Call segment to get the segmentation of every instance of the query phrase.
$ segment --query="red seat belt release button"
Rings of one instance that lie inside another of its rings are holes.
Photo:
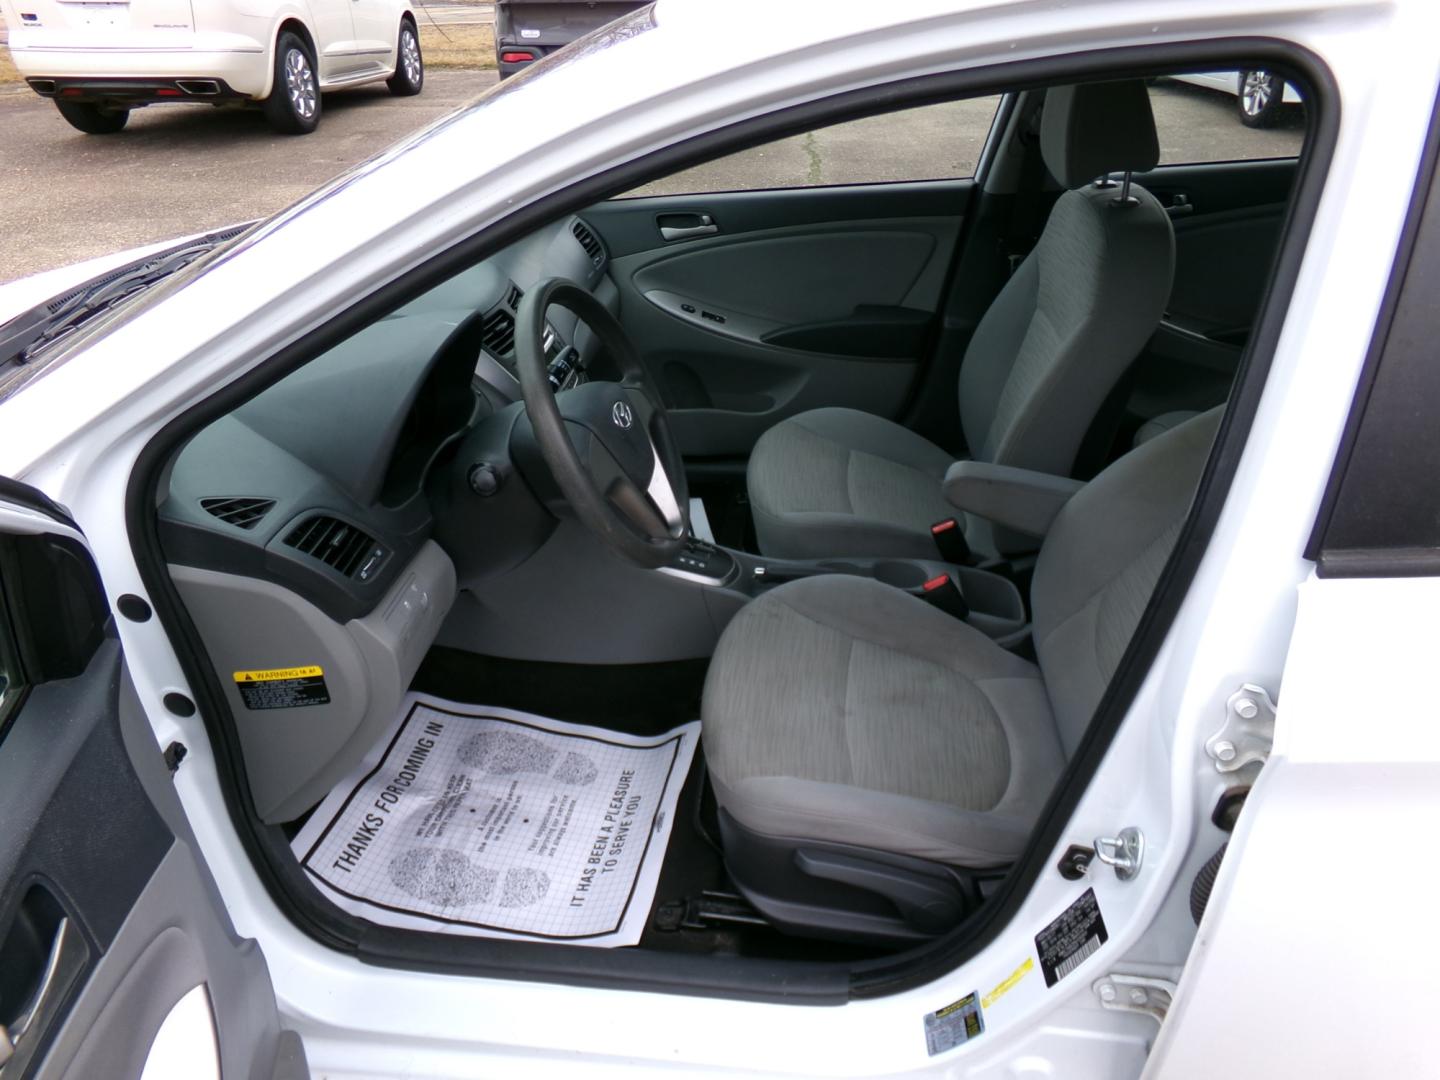
[[[960,590],[951,576],[946,573],[927,580],[921,588],[921,597],[933,605],[962,620],[968,616],[970,610]]]
[[[959,565],[968,565],[972,559],[971,550],[957,519],[949,518],[931,525],[931,533],[941,557],[944,561]]]

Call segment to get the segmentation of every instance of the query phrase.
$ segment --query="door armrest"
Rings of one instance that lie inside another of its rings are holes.
[[[1030,470],[961,459],[950,466],[943,481],[943,490],[948,501],[959,509],[999,525],[1033,537],[1044,537],[1060,511],[1073,495],[1085,486],[1084,482]]]

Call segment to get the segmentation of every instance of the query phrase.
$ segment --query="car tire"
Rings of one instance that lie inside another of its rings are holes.
[[[287,31],[279,35],[276,43],[274,81],[270,95],[265,99],[263,107],[268,122],[275,131],[285,134],[307,134],[315,130],[320,119],[321,101],[315,59],[308,46],[296,35]]]
[[[416,27],[407,19],[401,23],[397,47],[396,69],[386,84],[393,95],[402,97],[418,95],[422,91],[424,80],[424,66]]]
[[[110,108],[94,103],[57,101],[55,104],[62,117],[73,127],[82,132],[94,135],[113,134],[122,130],[126,125],[130,110],[125,108]]]
[[[1281,77],[1262,70],[1240,71],[1237,99],[1237,109],[1241,123],[1250,128],[1264,128],[1272,126],[1278,121],[1283,108],[1285,84]]]

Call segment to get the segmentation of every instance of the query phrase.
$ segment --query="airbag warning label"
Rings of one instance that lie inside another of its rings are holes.
[[[322,667],[316,665],[286,668],[242,671],[233,672],[233,677],[245,707],[250,710],[263,710],[304,707],[329,704],[330,698]]]
[[[1093,889],[1088,889],[1082,895],[1035,937],[1036,948],[1047,987],[1051,987],[1076,969],[1108,940],[1108,935]]]

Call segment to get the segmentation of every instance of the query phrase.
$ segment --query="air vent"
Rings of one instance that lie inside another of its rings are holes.
[[[604,250],[599,240],[585,222],[577,218],[572,225],[572,232],[590,258],[593,265],[598,268],[605,262]]]
[[[388,555],[386,549],[363,531],[338,519],[324,515],[315,515],[298,524],[284,539],[285,544],[328,565],[346,577],[362,581],[369,581],[383,564]]]
[[[523,291],[518,286],[511,283],[509,291],[504,302],[512,309],[518,311],[519,304],[524,295]]]
[[[497,308],[486,317],[482,326],[482,343],[484,348],[493,355],[500,357],[510,356],[513,348],[515,331],[515,320],[510,311],[504,308]]]
[[[226,523],[242,529],[253,529],[269,512],[275,505],[275,500],[266,498],[242,497],[210,497],[199,500],[203,510]]]

